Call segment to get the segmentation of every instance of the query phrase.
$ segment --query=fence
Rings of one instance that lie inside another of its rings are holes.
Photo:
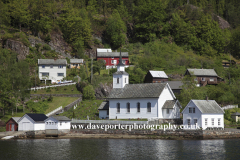
[[[73,102],[68,105],[64,107],[64,111],[67,111],[68,110],[79,103],[80,102],[82,101],[82,97],[79,98]]]
[[[148,124],[148,121],[124,121],[108,120],[84,120],[72,119],[71,123],[80,124],[85,124],[83,123],[90,124],[88,123],[97,124],[115,124],[119,125],[118,124],[122,125],[126,125],[137,124],[135,125],[146,124],[144,125]]]
[[[73,82],[71,83],[58,84],[56,85],[45,86],[35,87],[37,88],[33,87],[29,90],[35,90],[48,88],[53,87],[58,87],[62,86],[75,85],[76,83],[77,82]]]
[[[223,110],[235,108],[238,108],[238,105],[229,105],[222,107]]]
[[[62,110],[62,106],[61,106],[56,109],[46,114],[47,118],[48,117],[61,110]]]

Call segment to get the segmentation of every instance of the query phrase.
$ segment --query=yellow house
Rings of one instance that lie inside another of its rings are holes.
[[[235,119],[233,120],[237,122],[240,121],[240,113],[236,112],[232,114],[231,115],[232,119]]]
[[[79,70],[81,64],[82,66],[84,62],[84,59],[70,59],[70,68],[78,68]]]

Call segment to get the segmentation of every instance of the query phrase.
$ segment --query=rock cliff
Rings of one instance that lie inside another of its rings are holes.
[[[18,60],[22,60],[26,58],[27,55],[29,55],[29,47],[26,46],[21,42],[15,40],[7,39],[6,43],[4,47],[5,48],[10,49],[16,52],[17,54],[17,56]]]

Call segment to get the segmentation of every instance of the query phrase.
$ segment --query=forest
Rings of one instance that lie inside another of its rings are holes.
[[[211,99],[215,99],[220,105],[235,104],[240,104],[240,69],[238,64],[240,56],[240,1],[236,0],[0,0],[0,87],[0,101],[2,106],[13,106],[17,98],[21,101],[29,94],[23,90],[33,85],[32,78],[33,77],[38,58],[56,58],[58,53],[49,49],[49,45],[32,47],[29,42],[28,37],[33,36],[40,38],[47,44],[51,41],[53,33],[60,33],[71,48],[68,52],[73,56],[80,58],[84,58],[87,62],[90,57],[86,55],[86,51],[99,47],[109,47],[115,50],[120,50],[129,52],[131,64],[136,66],[132,69],[128,69],[130,76],[130,83],[143,83],[144,77],[148,70],[163,70],[168,74],[178,74],[183,75],[187,68],[214,68],[218,75],[225,79],[225,83],[220,84],[217,86],[209,86],[197,88],[194,84],[185,83],[182,93],[177,97],[184,107],[190,99],[203,99],[207,96]],[[30,53],[24,60],[18,61],[16,54],[12,50],[5,48],[7,39],[14,39],[22,42],[25,46],[29,47]],[[238,63],[227,69],[222,67],[222,60],[230,60],[234,60]],[[99,62],[94,62],[95,72],[100,74]],[[90,84],[88,74],[82,72],[85,82]],[[192,81],[184,78],[183,81],[187,82]]]

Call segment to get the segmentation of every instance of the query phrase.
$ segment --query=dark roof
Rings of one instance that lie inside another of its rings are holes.
[[[157,83],[146,83],[142,84],[126,84],[124,88],[116,88],[112,89],[112,90],[108,97],[110,99],[114,99],[131,98],[155,98],[159,97],[163,90],[166,85],[167,84]]]
[[[59,121],[70,121],[72,120],[65,116],[50,116]]]
[[[97,55],[97,57],[120,57],[120,52],[98,52]],[[128,57],[128,52],[121,52],[123,58],[124,57]]]
[[[183,89],[181,87],[183,84],[183,82],[181,81],[166,81],[163,83],[168,83],[171,89]]]
[[[217,104],[215,100],[192,100],[195,105],[199,108],[202,113],[213,113],[215,114],[224,113],[224,112],[221,107]]]
[[[127,72],[123,71],[118,71],[112,74],[116,75],[129,75]]]
[[[48,118],[45,114],[29,113],[26,113],[26,115],[27,115],[36,122],[43,122],[44,120]]]
[[[67,63],[66,59],[55,59],[57,60],[51,59],[38,59],[38,65],[66,65]]]
[[[240,113],[238,112],[236,112],[230,115],[240,116]]]
[[[166,100],[162,108],[163,109],[173,109],[176,102],[175,100]]]
[[[102,102],[98,109],[99,110],[109,110],[109,102],[107,101],[103,101],[105,102]]]

